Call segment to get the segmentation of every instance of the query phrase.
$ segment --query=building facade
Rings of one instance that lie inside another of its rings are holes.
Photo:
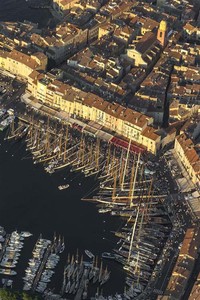
[[[118,104],[114,104],[106,101],[100,97],[92,93],[87,93],[66,84],[58,80],[51,78],[51,76],[47,74],[41,74],[35,70],[28,78],[28,92],[41,102],[51,107],[64,111],[73,117],[96,122],[111,131],[113,131],[122,136],[144,146],[149,151],[155,155],[160,147],[161,137],[156,132],[156,130],[151,125],[153,122],[153,118],[147,116],[128,108],[126,108]]]
[[[182,134],[176,137],[174,149],[177,155],[187,172],[190,177],[192,182],[195,184],[199,184],[200,180],[200,159],[199,155],[195,149],[195,146],[192,140],[187,137],[185,133]]]
[[[45,70],[47,65],[47,59],[46,55],[40,52],[38,52],[32,55],[28,55],[20,51],[14,50],[10,52],[0,50],[0,68],[10,72],[15,75],[24,78],[28,78],[29,74],[33,72],[33,70]]]

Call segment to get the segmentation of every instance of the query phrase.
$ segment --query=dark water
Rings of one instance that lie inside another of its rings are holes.
[[[27,1],[23,0],[0,0],[0,22],[3,21],[22,21],[26,20],[34,22],[39,24],[39,27],[44,27],[49,24],[50,21],[52,17],[51,14],[48,9],[33,9],[29,8],[28,3]]]
[[[61,256],[61,261],[56,270],[56,274],[52,280],[52,287],[55,286],[59,290],[62,283],[63,266],[66,261],[67,253],[75,254],[78,248],[80,254],[84,253],[84,249],[89,249],[100,258],[102,251],[111,251],[114,247],[117,241],[113,234],[109,231],[118,229],[121,221],[118,219],[106,214],[99,214],[95,204],[81,201],[82,197],[98,183],[92,178],[86,178],[80,173],[70,173],[68,169],[50,175],[44,172],[41,166],[33,164],[31,159],[23,159],[27,155],[24,142],[13,143],[3,140],[3,134],[0,132],[0,191],[1,195],[0,199],[0,225],[4,226],[8,233],[16,229],[21,230],[27,230],[33,233],[33,237],[25,240],[25,245],[17,269],[18,275],[14,282],[16,288],[22,288],[22,278],[33,248],[34,244],[41,232],[44,238],[52,238],[54,232],[64,235],[65,239],[66,248],[64,252]],[[110,281],[103,288],[105,293],[123,292],[124,273],[118,263],[108,262],[108,265],[112,272]],[[66,190],[58,191],[58,184],[69,183],[70,187]]]
[[[114,247],[117,241],[111,231],[119,228],[121,221],[108,215],[103,215],[99,214],[95,204],[81,201],[82,197],[98,183],[92,178],[86,178],[81,174],[76,174],[70,173],[68,169],[52,175],[46,174],[41,166],[33,165],[31,159],[21,159],[27,154],[24,143],[14,143],[3,141],[4,134],[0,133],[0,225],[4,226],[8,233],[16,229],[29,231],[33,233],[33,237],[26,240],[18,266],[16,270],[18,275],[14,279],[14,288],[22,288],[22,278],[34,245],[40,233],[42,233],[44,238],[52,238],[54,232],[64,235],[66,247],[65,251],[61,256],[61,261],[56,270],[56,274],[52,279],[52,287],[56,286],[57,291],[61,288],[63,268],[66,261],[68,251],[75,254],[78,248],[80,254],[84,253],[84,249],[88,249],[100,257],[103,251],[111,251]],[[0,21],[20,21],[27,20],[39,23],[40,28],[46,26],[52,17],[48,10],[44,9],[31,9],[25,0],[0,0]],[[124,276],[121,266],[116,263],[108,262],[108,265],[112,272],[110,281],[103,288],[105,294],[120,292],[123,290]],[[57,186],[65,183],[70,183],[70,189],[59,191]]]

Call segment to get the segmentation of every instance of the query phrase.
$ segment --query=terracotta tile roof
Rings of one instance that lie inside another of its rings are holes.
[[[137,42],[136,46],[136,50],[141,53],[143,54],[144,53],[151,47],[152,47],[157,40],[156,34],[152,32],[146,32],[144,36]]]
[[[184,152],[184,154],[193,169],[194,169],[195,173],[200,174],[200,158],[194,147],[194,145],[191,139],[188,139],[185,133],[183,133],[177,137],[177,140],[182,148]]]
[[[0,50],[0,57],[7,58],[9,54],[9,52],[2,50]]]
[[[34,70],[35,69],[39,66],[37,62],[34,59],[27,55],[21,52],[14,49],[13,51],[9,53],[8,58],[9,58],[15,61],[22,63],[28,67]]]
[[[196,28],[192,25],[190,23],[186,23],[186,24],[183,28],[187,31],[194,32]]]
[[[142,131],[142,135],[147,138],[155,141],[160,137],[159,135],[155,133],[155,129],[152,127],[148,126]]]

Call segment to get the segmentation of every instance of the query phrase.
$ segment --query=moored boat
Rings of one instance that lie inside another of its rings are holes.
[[[102,258],[111,259],[115,259],[116,257],[114,256],[116,255],[108,252],[103,252],[102,254]]]
[[[90,258],[92,258],[90,259],[94,258],[94,254],[92,254],[89,250],[85,250],[85,254]]]
[[[60,185],[59,184],[58,189],[61,190],[69,188],[69,184],[65,184],[67,185]]]

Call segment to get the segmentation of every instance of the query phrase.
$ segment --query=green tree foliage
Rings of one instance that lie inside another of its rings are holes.
[[[9,291],[5,289],[0,289],[0,300],[38,300],[40,299],[36,296],[31,296],[24,292],[22,293],[17,292]]]
[[[0,300],[17,300],[17,296],[13,293],[4,289],[0,289]]]

